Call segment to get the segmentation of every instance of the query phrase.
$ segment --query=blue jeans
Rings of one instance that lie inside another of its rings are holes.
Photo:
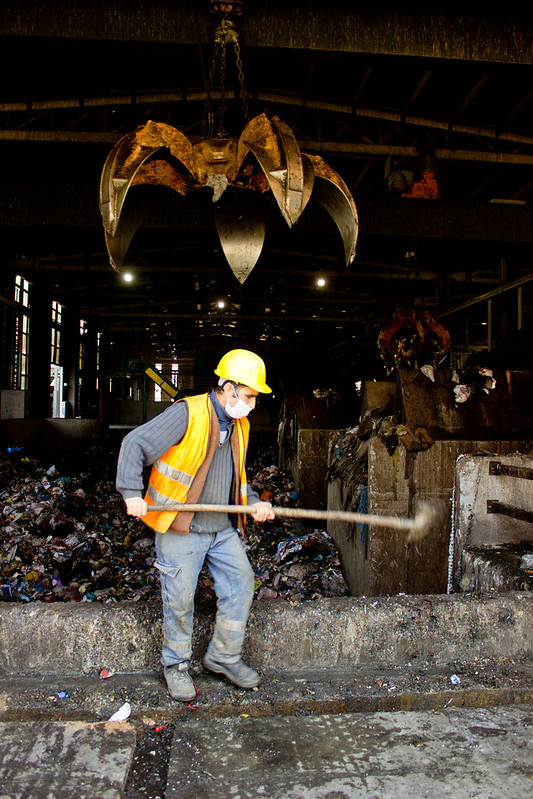
[[[162,662],[164,667],[191,660],[194,605],[194,598],[199,574],[205,561],[213,578],[217,600],[217,609],[213,636],[208,646],[208,652],[217,662],[234,663],[240,660],[246,625],[253,597],[254,585],[254,574],[237,531],[231,526],[217,533],[191,533],[185,535],[169,531],[164,534],[156,533],[156,563],[160,576],[163,605],[163,637]]]

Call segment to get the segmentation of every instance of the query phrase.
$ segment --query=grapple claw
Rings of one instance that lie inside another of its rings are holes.
[[[249,122],[238,140],[230,138],[202,140],[194,145],[178,130],[166,124],[151,121],[124,137],[114,146],[105,163],[100,181],[100,205],[111,266],[119,271],[133,238],[148,208],[146,196],[132,197],[124,205],[130,186],[156,185],[169,187],[184,197],[192,190],[210,186],[213,190],[216,224],[224,254],[237,279],[243,284],[259,258],[265,237],[265,218],[259,203],[252,200],[270,189],[289,227],[296,224],[312,195],[324,207],[336,224],[342,236],[347,265],[353,261],[358,230],[357,211],[349,190],[341,177],[319,157],[301,153],[293,132],[280,118],[260,114]],[[238,197],[234,192],[246,192],[246,202]]]
[[[122,215],[119,227],[116,234],[112,237],[105,229],[105,239],[109,257],[110,265],[115,271],[120,272],[133,237],[142,223],[145,213],[145,206],[135,205],[131,207],[129,203]]]
[[[227,198],[225,202],[217,206],[215,210],[215,221],[221,244],[226,258],[236,278],[242,284],[253,269],[262,251],[266,231],[265,216],[255,197],[252,203],[248,191],[242,189],[246,194],[246,200],[245,204],[237,200],[233,201]]]
[[[310,198],[313,185],[312,174],[305,170],[297,141],[290,128],[277,117],[270,118],[265,114],[261,114],[250,121],[239,138],[238,160],[242,162],[248,150],[254,154],[266,177],[279,207],[287,223],[291,228],[295,225]]]
[[[119,230],[122,212],[127,193],[131,185],[142,183],[155,183],[169,185],[182,193],[189,189],[195,182],[193,171],[194,165],[191,142],[179,131],[169,125],[149,121],[143,126],[121,138],[112,149],[104,165],[100,183],[100,206],[109,254],[113,267],[117,266],[117,257],[112,254],[111,249],[122,250],[123,246],[114,241],[116,236],[128,242],[126,250],[137,228],[132,230],[133,220],[138,214],[130,220],[126,234],[122,236]],[[162,168],[160,161],[154,161],[149,166],[146,162],[156,153],[165,149],[178,162],[186,167],[185,175],[167,164],[168,170]],[[174,186],[168,181],[174,175]]]
[[[320,156],[301,154],[311,163],[315,178],[313,197],[329,214],[337,226],[341,234],[344,246],[346,266],[351,264],[355,258],[356,244],[358,233],[358,216],[354,200],[348,188],[340,176],[330,167],[326,164]]]

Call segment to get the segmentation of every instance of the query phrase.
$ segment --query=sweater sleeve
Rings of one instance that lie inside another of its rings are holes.
[[[131,431],[124,438],[120,449],[117,466],[116,487],[125,500],[132,497],[142,496],[144,489],[143,470],[148,466],[152,464],[170,448],[179,442],[187,430],[188,422],[188,407],[186,402],[177,402],[162,413]]]
[[[258,494],[248,485],[247,492],[246,497],[247,495],[247,504],[251,506],[255,504],[260,501],[260,498]]]

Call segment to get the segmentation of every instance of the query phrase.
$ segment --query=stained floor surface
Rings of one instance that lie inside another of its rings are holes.
[[[207,720],[194,718],[179,725],[175,733],[171,754],[166,799],[256,799],[263,796],[273,799],[430,799],[523,799],[533,796],[533,711],[529,705],[508,708],[450,709],[439,711],[382,713],[258,718],[246,717]]]
[[[0,723],[0,799],[118,799],[122,797],[135,745],[136,736],[133,727],[116,723],[54,722],[36,722],[30,723]]]

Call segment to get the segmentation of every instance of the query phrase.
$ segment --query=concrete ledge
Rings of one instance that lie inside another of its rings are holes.
[[[250,664],[259,669],[285,670],[332,668],[389,668],[410,665],[419,668],[437,668],[459,661],[510,658],[530,659],[533,651],[533,594],[526,592],[478,596],[464,594],[357,598],[326,598],[294,605],[284,600],[254,602],[248,627],[244,653]],[[0,673],[6,675],[89,674],[105,666],[116,672],[139,672],[160,669],[161,623],[161,604],[155,601],[113,604],[63,603],[0,604]],[[210,636],[213,622],[213,608],[198,608],[194,640],[194,661],[199,660]]]
[[[461,684],[451,685],[449,668],[431,671],[409,668],[385,670],[352,668],[344,669],[299,670],[295,672],[264,671],[259,689],[244,691],[211,674],[199,665],[191,668],[191,675],[199,691],[196,714],[203,718],[228,718],[246,714],[256,717],[352,713],[436,710],[452,707],[485,707],[533,703],[533,669],[527,664],[511,663],[506,658],[504,663],[464,664],[459,669]],[[133,719],[153,718],[162,723],[191,715],[187,703],[177,702],[170,697],[161,671],[129,674],[116,674],[104,681],[95,673],[89,676],[0,677],[0,721],[105,721],[127,700],[131,706]]]

